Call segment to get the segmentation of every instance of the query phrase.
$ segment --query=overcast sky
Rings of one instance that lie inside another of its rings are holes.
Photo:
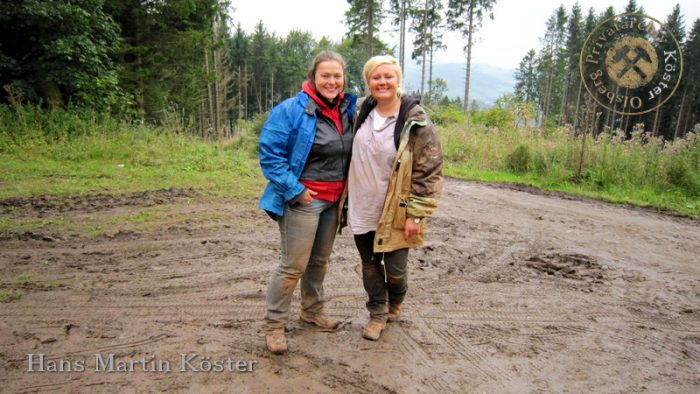
[[[481,29],[477,34],[477,41],[472,54],[474,63],[480,63],[505,68],[516,68],[527,51],[532,48],[538,50],[540,46],[540,39],[544,34],[546,21],[562,3],[569,13],[576,0],[540,0],[536,1],[516,0],[498,0],[493,10],[494,20],[485,20]],[[346,0],[230,0],[233,9],[232,16],[234,25],[240,23],[244,30],[250,33],[261,19],[268,31],[283,36],[295,29],[311,32],[316,39],[326,36],[339,43],[347,29],[344,23],[344,14],[349,7]],[[663,22],[677,2],[685,19],[686,32],[690,29],[694,21],[700,17],[700,0],[668,1],[664,0],[637,0],[638,6],[642,6],[646,14]],[[466,57],[463,51],[464,41],[453,33],[447,33],[445,39],[448,49],[436,53],[435,62],[464,62]],[[579,0],[584,16],[592,6],[599,15],[609,6],[614,6],[616,13],[622,13],[629,0]],[[380,38],[390,46],[398,46],[398,34],[388,31],[391,26],[387,26],[387,31],[380,33]]]

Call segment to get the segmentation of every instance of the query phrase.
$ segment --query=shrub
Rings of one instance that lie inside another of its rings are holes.
[[[475,112],[472,118],[472,122],[478,124],[482,124],[488,127],[493,127],[501,129],[505,129],[513,126],[515,122],[515,118],[512,112],[503,108],[494,107],[489,109]]]
[[[666,179],[668,186],[683,189],[691,195],[696,196],[700,195],[700,186],[694,176],[690,168],[690,164],[685,161],[675,157],[668,161],[665,171]]]
[[[514,150],[505,157],[506,166],[509,170],[520,173],[526,172],[530,166],[531,160],[531,155],[530,150],[527,145],[522,144],[518,144]]]
[[[467,115],[463,113],[461,108],[459,108],[452,106],[441,106],[439,107],[430,108],[429,115],[430,118],[433,123],[440,126],[443,126],[451,124],[464,124],[467,120]]]

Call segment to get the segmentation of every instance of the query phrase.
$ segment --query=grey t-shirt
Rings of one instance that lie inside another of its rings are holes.
[[[393,164],[397,152],[394,142],[394,131],[397,114],[384,119],[373,109],[367,118],[359,128],[354,138],[348,181],[349,194],[348,207],[348,223],[352,233],[358,235],[372,231],[376,231],[382,211]]]

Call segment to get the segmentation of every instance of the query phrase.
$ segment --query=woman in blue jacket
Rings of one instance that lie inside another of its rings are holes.
[[[352,119],[357,96],[343,92],[345,80],[344,70],[345,64],[341,54],[325,50],[316,56],[300,92],[273,108],[262,129],[259,142],[259,159],[263,173],[269,181],[258,205],[278,222],[281,238],[281,256],[279,264],[272,274],[266,297],[266,347],[273,353],[280,354],[287,351],[287,343],[284,333],[293,292],[300,280],[301,298],[301,320],[326,329],[335,329],[340,321],[324,313],[323,283],[338,225],[338,201],[345,187],[352,149],[353,133]]]

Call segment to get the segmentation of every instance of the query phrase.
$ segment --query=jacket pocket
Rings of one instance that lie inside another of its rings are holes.
[[[394,212],[394,218],[393,216],[392,226],[394,229],[403,230],[405,226],[407,207],[407,200],[406,196],[400,195],[396,203],[397,205]]]

